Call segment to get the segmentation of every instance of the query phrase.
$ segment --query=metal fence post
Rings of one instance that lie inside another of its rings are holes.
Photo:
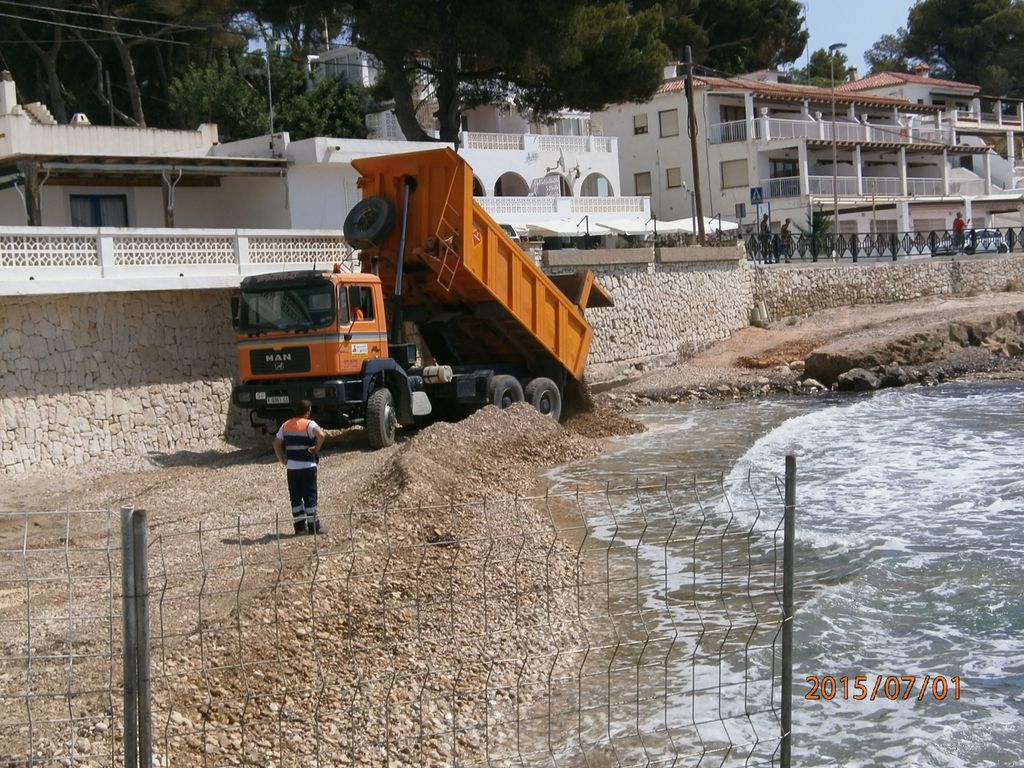
[[[133,523],[134,507],[130,505],[121,506],[122,585],[123,642],[122,646],[123,664],[123,722],[124,764],[125,768],[137,768],[138,764],[137,740],[138,734],[137,643],[136,603],[134,599],[135,581]]]
[[[793,635],[794,555],[796,486],[796,458],[791,454],[785,458],[785,472],[783,590],[782,667],[781,698],[781,749],[780,764],[781,768],[791,768],[792,733],[792,688],[793,668],[792,639]]]
[[[145,511],[135,509],[132,517],[133,541],[134,591],[136,634],[136,655],[138,710],[138,768],[152,768],[152,743],[150,657],[148,567],[148,533]]]

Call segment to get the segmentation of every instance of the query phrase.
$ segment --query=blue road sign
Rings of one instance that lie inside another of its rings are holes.
[[[750,187],[750,204],[755,206],[760,205],[764,202],[764,196],[763,187]]]

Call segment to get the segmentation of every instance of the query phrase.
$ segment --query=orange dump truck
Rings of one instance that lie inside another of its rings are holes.
[[[251,423],[282,421],[302,398],[313,402],[315,419],[327,429],[364,424],[372,448],[393,444],[397,427],[439,418],[457,418],[490,402],[502,407],[524,400],[557,419],[572,382],[581,379],[593,333],[583,308],[611,305],[611,300],[588,271],[549,279],[472,197],[472,169],[451,149],[439,149],[354,161],[364,198],[346,217],[345,238],[360,251],[362,272],[300,271],[245,277],[233,308],[242,383],[233,389],[233,403],[250,412]],[[416,328],[419,346],[403,338],[411,323]]]

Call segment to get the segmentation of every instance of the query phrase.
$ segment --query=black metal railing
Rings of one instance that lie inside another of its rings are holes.
[[[956,232],[951,230],[919,232],[859,234],[803,233],[788,236],[776,233],[749,235],[745,241],[749,260],[772,263],[826,259],[841,259],[856,262],[862,259],[892,259],[966,254],[1007,253],[1024,248],[1024,228],[976,228]]]

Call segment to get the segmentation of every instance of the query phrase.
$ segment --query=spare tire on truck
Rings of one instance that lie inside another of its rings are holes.
[[[350,211],[346,217],[343,227],[344,237],[353,248],[366,249],[380,245],[387,238],[395,224],[395,208],[384,196],[372,196],[357,203]]]

